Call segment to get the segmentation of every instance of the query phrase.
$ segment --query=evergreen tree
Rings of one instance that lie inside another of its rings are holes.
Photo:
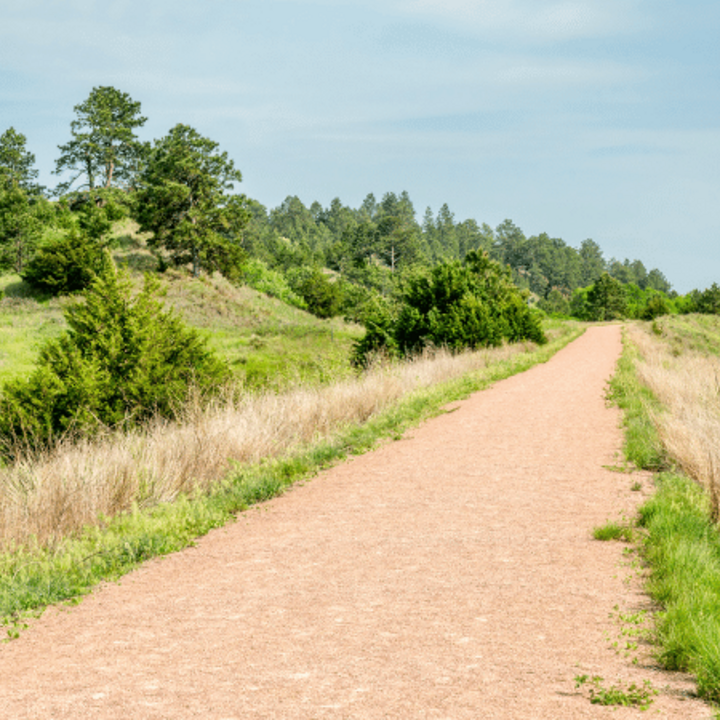
[[[42,194],[43,189],[35,182],[38,176],[38,170],[34,168],[35,156],[26,149],[26,137],[11,127],[0,136],[0,271],[11,269],[17,273],[22,272],[27,262],[32,255],[42,235],[45,225],[51,221],[52,211]]]
[[[587,239],[582,242],[579,252],[581,263],[581,276],[579,282],[581,287],[586,287],[591,285],[598,279],[606,269],[605,262],[602,251],[597,243],[591,239]]]
[[[361,219],[368,221],[374,221],[378,208],[378,205],[375,197],[373,193],[369,193],[365,198],[361,206],[359,213]]]
[[[443,257],[450,259],[459,259],[460,255],[454,219],[454,215],[450,210],[446,202],[441,207],[438,213],[436,221],[436,233],[437,241],[440,246]]]
[[[457,239],[458,255],[459,259],[464,258],[467,253],[473,250],[484,252],[488,252],[492,246],[492,231],[486,224],[481,228],[474,219],[469,219],[457,224],[455,230]],[[490,231],[490,235],[487,234],[486,230]]]
[[[672,286],[662,272],[657,269],[651,269],[647,275],[645,287],[669,294]]]
[[[80,187],[92,191],[98,186],[109,188],[115,186],[123,187],[131,183],[148,148],[136,138],[135,129],[145,124],[147,118],[141,116],[141,104],[131,99],[129,95],[109,86],[94,87],[86,101],[75,106],[76,119],[71,122],[71,141],[59,147],[61,155],[56,162],[55,174],[71,173],[72,177],[58,186],[56,193],[66,193],[79,179],[85,178]]]
[[[32,450],[51,446],[66,434],[92,435],[103,427],[127,427],[141,423],[157,415],[168,418],[176,417],[193,387],[204,393],[214,391],[227,379],[227,371],[208,349],[205,342],[194,330],[187,328],[175,314],[164,310],[158,298],[158,282],[147,276],[143,290],[134,298],[129,278],[117,274],[108,255],[103,268],[82,300],[71,305],[64,311],[69,329],[57,339],[47,342],[41,349],[37,367],[28,379],[7,383],[0,396],[0,454],[12,457],[24,448]]]
[[[435,217],[429,205],[425,211],[421,228],[423,245],[428,256],[433,261],[438,261],[442,256],[442,249],[437,236],[437,230],[435,222]]]
[[[511,220],[507,219],[496,228],[493,246],[490,253],[491,257],[503,264],[507,264],[514,268],[519,268],[524,266],[524,256],[526,239],[521,229],[515,225]]]
[[[317,224],[315,214],[308,209],[297,196],[288,196],[279,207],[272,210],[269,216],[270,225],[279,235],[290,240],[301,248],[304,248],[305,262],[312,264],[316,262],[323,263],[325,250],[331,243],[331,233],[323,223]]]
[[[28,194],[18,183],[7,186],[0,186],[0,270],[12,270],[17,273],[22,273],[28,261],[34,253],[46,226],[52,219],[52,211],[48,203],[42,196]]]
[[[333,242],[341,242],[346,233],[358,224],[357,215],[351,208],[342,205],[340,199],[336,197],[332,200],[329,208],[321,212],[317,218],[317,222],[323,224],[331,233]]]
[[[693,299],[693,308],[694,312],[706,314],[720,314],[720,287],[717,283],[713,283],[710,287],[701,292],[695,291],[692,293]]]
[[[243,196],[227,194],[243,178],[225,152],[220,153],[216,142],[202,136],[194,129],[178,123],[165,138],[156,141],[145,168],[140,176],[137,194],[137,217],[142,231],[154,233],[149,243],[153,247],[167,249],[176,265],[191,264],[193,275],[197,276],[201,267],[209,271],[217,270],[232,277],[245,257],[241,246],[242,232],[250,217]]]
[[[35,156],[26,149],[26,137],[11,127],[0,136],[0,189],[6,189],[19,188],[29,195],[34,196],[41,194],[42,189],[36,182],[39,172],[35,167]]]
[[[625,288],[621,282],[607,273],[603,273],[589,291],[587,297],[589,308],[590,320],[607,320],[620,319],[627,316],[627,298]]]

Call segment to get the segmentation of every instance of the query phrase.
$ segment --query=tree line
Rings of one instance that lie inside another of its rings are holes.
[[[136,133],[146,122],[140,103],[112,86],[94,87],[86,100],[75,106],[69,141],[60,145],[54,171],[60,181],[52,191],[38,185],[34,155],[28,150],[25,136],[11,127],[0,137],[0,270],[13,271],[44,292],[63,293],[81,290],[97,275],[115,221],[130,216],[148,236],[160,272],[171,265],[188,268],[190,273],[220,272],[233,281],[247,283],[325,318],[340,314],[363,323],[380,304],[398,300],[417,275],[443,264],[464,264],[470,254],[484,254],[501,268],[509,268],[509,279],[530,304],[547,313],[598,319],[707,308],[713,305],[700,290],[680,300],[661,270],[647,269],[641,260],[605,258],[599,244],[588,238],[577,249],[546,233],[527,237],[510,219],[493,228],[473,219],[458,220],[446,203],[435,213],[427,207],[421,221],[407,192],[386,192],[379,200],[371,192],[356,209],[335,198],[327,208],[315,201],[308,207],[295,195],[271,210],[235,190],[243,176],[219,145],[188,125],[178,124],[152,143],[140,141]]]

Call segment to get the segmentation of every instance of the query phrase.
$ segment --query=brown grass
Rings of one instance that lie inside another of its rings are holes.
[[[275,457],[313,441],[331,436],[347,425],[362,422],[412,392],[498,363],[530,348],[518,345],[453,356],[441,351],[408,363],[379,365],[357,378],[315,388],[300,388],[282,393],[250,394],[207,407],[190,407],[182,423],[156,422],[144,431],[126,434],[110,433],[99,440],[65,444],[51,453],[22,460],[11,467],[0,469],[0,545],[24,544],[34,538],[44,546],[137,504],[142,507],[171,500],[181,493],[207,488],[226,474],[234,463],[246,464]]]
[[[661,439],[668,453],[683,471],[706,488],[711,496],[716,520],[720,511],[720,357],[695,349],[697,343],[687,341],[672,331],[672,324],[666,324],[662,337],[653,334],[648,327],[634,326],[629,329],[629,338],[640,352],[640,360],[637,364],[638,378],[653,392],[663,409],[652,414]]]

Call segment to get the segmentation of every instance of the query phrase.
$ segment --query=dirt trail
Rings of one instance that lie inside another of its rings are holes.
[[[550,361],[457,404],[456,410],[424,424],[401,440],[331,470],[204,538],[196,548],[150,563],[117,584],[104,586],[73,609],[49,611],[16,641],[0,647],[0,718],[296,719],[345,718],[532,719],[648,717],[637,709],[594,706],[574,688],[573,678],[580,673],[601,674],[608,682],[650,680],[663,690],[650,714],[674,718],[710,718],[712,711],[693,697],[688,679],[659,672],[646,653],[636,667],[609,647],[618,630],[609,616],[616,604],[629,611],[649,606],[635,581],[627,583],[621,544],[592,541],[591,529],[642,499],[629,487],[636,478],[602,469],[616,461],[621,442],[618,410],[605,407],[604,387],[620,351],[620,329],[616,327],[593,328]]]

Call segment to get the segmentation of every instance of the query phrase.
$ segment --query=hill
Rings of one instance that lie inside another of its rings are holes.
[[[245,286],[236,286],[219,275],[194,277],[169,269],[160,277],[166,304],[174,308],[188,324],[200,330],[208,339],[210,345],[228,364],[235,375],[251,387],[264,386],[281,387],[300,381],[321,381],[351,373],[348,359],[352,343],[363,334],[362,328],[338,318],[324,320]],[[69,298],[43,298],[34,294],[18,275],[0,276],[0,290],[5,296],[0,302],[0,382],[28,374],[33,367],[39,348],[45,340],[57,336],[64,328],[63,308]],[[120,237],[114,256],[119,265],[126,267],[139,286],[143,272],[155,269],[156,260],[146,249],[141,238],[128,233]]]

